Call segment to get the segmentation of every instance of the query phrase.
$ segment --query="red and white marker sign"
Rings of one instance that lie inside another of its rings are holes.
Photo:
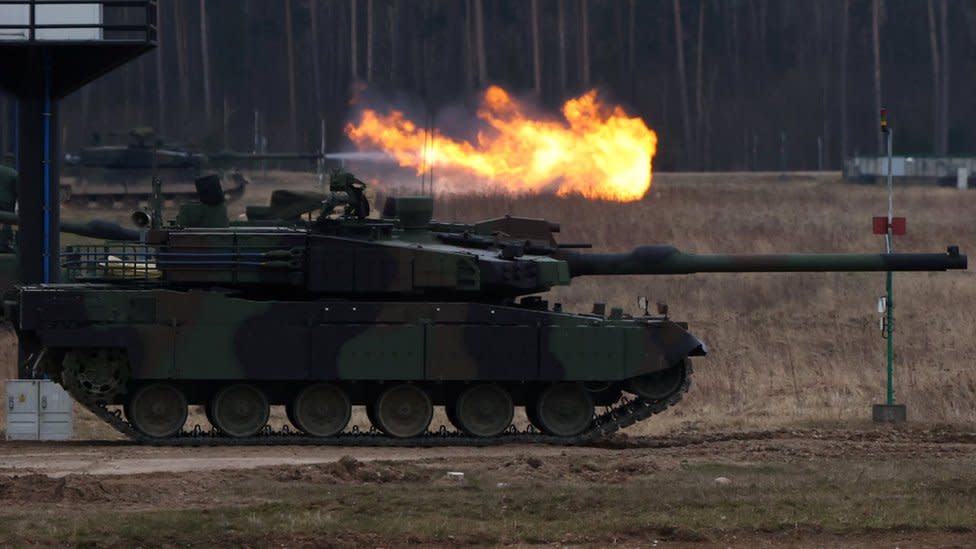
[[[884,235],[888,233],[888,220],[887,216],[876,216],[872,218],[873,234]],[[902,235],[906,234],[906,217],[893,217],[891,221],[891,231],[893,235]]]

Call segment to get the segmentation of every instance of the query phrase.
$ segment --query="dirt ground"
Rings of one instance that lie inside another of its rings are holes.
[[[688,461],[742,463],[808,461],[812,463],[841,458],[863,460],[908,460],[926,458],[976,457],[976,434],[951,427],[877,427],[865,424],[858,428],[834,426],[815,429],[696,433],[675,433],[658,437],[632,437],[620,435],[585,446],[569,447],[550,445],[504,445],[475,448],[458,447],[428,448],[261,446],[247,447],[145,447],[122,441],[74,441],[61,443],[10,441],[0,444],[0,474],[11,476],[35,474],[56,478],[74,475],[109,476],[198,473],[328,464],[351,455],[363,462],[454,463],[482,470],[494,462],[507,460],[514,455],[534,456],[543,459],[598,460],[607,469],[619,471],[622,463],[630,463],[637,458],[653,458],[654,465],[668,467]],[[609,475],[608,481],[619,481],[628,475]]]
[[[512,445],[478,449],[253,447],[247,448],[146,448],[118,442],[0,443],[0,540],[3,544],[119,546],[143,545],[238,546],[442,546],[537,545],[655,547],[968,547],[976,537],[976,433],[947,427],[880,428],[867,426],[745,432],[677,433],[656,437],[618,437],[587,447]],[[197,530],[186,531],[200,514],[209,517]],[[390,513],[388,520],[375,523],[370,513]],[[592,515],[601,516],[598,523],[587,524]]]

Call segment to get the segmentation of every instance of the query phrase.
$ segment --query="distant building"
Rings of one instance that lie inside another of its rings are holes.
[[[976,184],[976,157],[893,156],[892,161],[892,177],[923,183],[933,183],[950,186],[957,186],[961,180],[969,186]],[[845,179],[851,181],[873,182],[887,176],[888,160],[887,156],[855,156],[845,160],[843,174]]]

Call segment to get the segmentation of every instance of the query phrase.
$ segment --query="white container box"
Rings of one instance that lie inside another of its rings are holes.
[[[35,25],[102,25],[102,8],[101,4],[36,4]],[[90,41],[102,39],[102,28],[36,29],[35,39],[42,40]],[[0,24],[9,25],[28,25],[30,21],[29,5],[25,4],[8,4],[0,5]],[[0,40],[26,40],[29,38],[27,29],[0,29]]]
[[[6,395],[7,415],[6,436],[7,440],[67,440],[73,437],[73,400],[61,386],[49,380],[20,380],[12,379],[6,381]]]

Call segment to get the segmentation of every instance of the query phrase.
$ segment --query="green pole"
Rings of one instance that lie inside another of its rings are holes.
[[[888,270],[886,278],[886,295],[887,305],[886,309],[887,337],[887,373],[886,402],[888,406],[894,405],[893,375],[893,288],[893,279],[892,272]],[[887,220],[886,251],[891,254],[893,250],[893,233],[892,229],[893,211],[893,177],[892,168],[893,161],[892,157],[893,149],[892,145],[893,133],[887,124],[887,110],[882,108],[882,130],[887,136],[887,154],[888,158],[887,167],[888,211]]]
[[[892,406],[894,402],[893,377],[893,303],[892,299],[893,295],[893,276],[891,271],[887,272],[886,281],[887,305],[886,310],[887,340],[886,338],[887,350],[887,405]]]

